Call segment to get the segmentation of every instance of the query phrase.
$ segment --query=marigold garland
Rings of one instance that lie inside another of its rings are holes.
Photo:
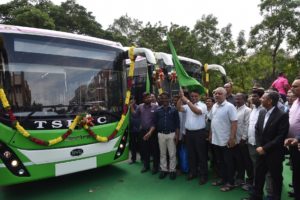
[[[73,131],[77,125],[81,125],[88,133],[90,135],[98,141],[101,142],[107,142],[113,139],[123,125],[125,120],[128,109],[129,102],[131,94],[132,81],[133,79],[135,62],[134,53],[134,46],[129,49],[130,66],[127,81],[128,86],[127,89],[125,101],[121,118],[116,127],[114,131],[107,137],[103,137],[98,135],[92,131],[86,120],[82,120],[86,114],[86,113],[81,114],[76,116],[66,132],[62,135],[56,138],[47,141],[36,138],[30,135],[30,133],[21,126],[14,114],[7,99],[6,95],[3,89],[4,88],[0,88],[0,99],[3,107],[6,111],[13,126],[21,135],[33,142],[39,145],[47,146],[51,146],[59,143],[65,140],[68,136],[72,134]]]
[[[153,78],[156,83],[156,86],[158,90],[159,94],[163,93],[163,90],[161,85],[163,80],[164,80],[165,77],[163,71],[160,67],[156,66],[156,68],[153,72]]]
[[[169,78],[171,81],[171,83],[175,83],[177,80],[177,75],[175,70],[172,70],[172,71],[168,73],[169,77]]]

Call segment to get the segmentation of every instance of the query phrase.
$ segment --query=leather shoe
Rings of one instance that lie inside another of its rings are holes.
[[[133,160],[129,162],[130,165],[136,163],[136,162],[137,161]]]
[[[149,168],[145,168],[145,166],[141,171],[141,173],[145,173],[145,172],[149,171]]]
[[[170,178],[171,180],[175,180],[176,178],[176,172],[171,172],[170,174]]]
[[[200,178],[199,183],[199,185],[203,185],[207,183],[208,179],[206,178]]]
[[[158,170],[157,169],[153,169],[152,171],[152,175],[154,175],[158,173]]]
[[[167,173],[162,171],[161,173],[160,171],[159,179],[164,179],[167,175]]]
[[[194,179],[195,178],[197,177],[195,175],[191,175],[191,174],[187,176],[187,180],[189,181]]]

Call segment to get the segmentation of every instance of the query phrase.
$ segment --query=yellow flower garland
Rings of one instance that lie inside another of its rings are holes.
[[[18,121],[16,124],[16,128],[20,134],[21,133],[24,137],[29,137],[30,135],[30,133],[23,128],[19,123]]]
[[[0,96],[2,104],[5,109],[9,107],[10,107],[9,103],[6,97],[4,90],[1,88],[0,91]]]
[[[129,72],[128,76],[132,78],[134,73],[134,65],[135,67],[134,58],[134,47],[129,48],[129,57],[131,61],[130,66]],[[9,109],[10,105],[8,101],[5,93],[3,89],[4,88],[0,88],[0,99],[4,109]],[[18,132],[22,135],[27,138],[31,137],[30,133],[21,126],[19,122],[16,119],[16,124],[15,126]],[[77,125],[81,122],[83,116],[77,115],[71,124],[69,128],[70,131],[73,131]],[[59,143],[63,141],[64,140],[62,136],[57,137],[57,138],[47,141],[48,146],[51,146]],[[126,113],[123,113],[119,122],[116,127],[115,131],[119,131],[125,121]],[[131,94],[131,93],[130,89],[126,92],[125,105],[128,106]],[[106,142],[108,141],[108,137],[104,137],[97,135],[96,136],[96,140],[100,142]],[[86,124],[83,125],[83,126],[85,130],[90,130],[90,127]],[[40,140],[35,138],[34,138],[34,140]]]

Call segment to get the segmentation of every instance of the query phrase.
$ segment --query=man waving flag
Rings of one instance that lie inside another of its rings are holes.
[[[172,53],[172,57],[175,68],[179,83],[180,86],[183,87],[187,88],[189,91],[194,90],[199,90],[201,94],[205,94],[205,88],[195,79],[191,77],[187,74],[179,60],[175,49],[173,45],[171,40],[167,34],[168,43]]]

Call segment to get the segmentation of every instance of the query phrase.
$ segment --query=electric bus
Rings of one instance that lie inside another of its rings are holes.
[[[164,74],[164,77],[162,81],[161,79],[161,86],[163,91],[167,91],[172,95],[170,96],[177,95],[179,91],[179,85],[177,79],[175,70],[172,58],[172,55],[167,53],[161,52],[155,52],[154,54],[157,61],[157,64],[161,70]],[[202,65],[200,61],[193,59],[181,56],[177,56],[184,69],[189,76],[195,78],[198,82],[202,82]]]
[[[181,56],[177,56],[184,69],[190,77],[191,77],[195,78],[198,82],[203,83],[205,87],[207,87],[209,81],[208,74],[211,70],[220,72],[224,83],[225,85],[226,79],[226,72],[223,66],[216,64],[206,64],[203,66],[201,62],[197,60]],[[157,64],[166,76],[162,82],[161,86],[164,91],[168,91],[172,94],[178,94],[178,91],[179,87],[178,82],[174,81],[176,74],[173,72],[175,72],[174,65],[172,59],[172,55],[167,53],[159,52],[154,52],[155,57],[157,61]],[[205,76],[201,76],[203,75],[203,72]]]
[[[128,108],[134,70],[134,58],[138,55],[143,55],[149,63],[155,64],[154,55],[142,48],[135,48],[125,49],[120,43],[96,38],[68,33],[32,28],[4,25],[0,25],[0,185],[10,185],[63,175],[95,168],[128,159]],[[125,59],[130,58],[130,67],[127,71]]]

